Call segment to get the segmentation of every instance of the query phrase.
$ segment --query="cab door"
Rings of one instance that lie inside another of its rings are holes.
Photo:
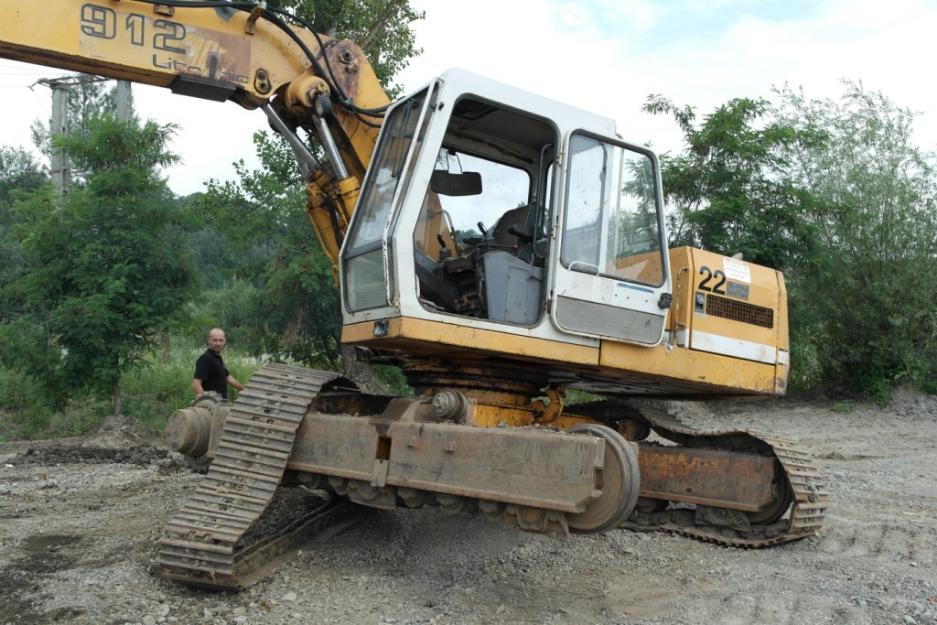
[[[565,139],[562,208],[557,221],[558,240],[553,257],[551,319],[560,330],[573,334],[654,346],[661,341],[671,297],[668,258],[662,215],[661,185],[657,158],[649,150],[583,131],[574,131]]]

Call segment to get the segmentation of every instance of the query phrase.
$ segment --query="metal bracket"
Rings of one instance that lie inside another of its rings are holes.
[[[265,1],[261,1],[257,5],[251,12],[245,24],[245,33],[249,35],[255,35],[255,26],[257,21],[263,14],[267,6]]]
[[[560,387],[546,389],[545,394],[549,401],[549,405],[541,400],[534,400],[530,405],[537,415],[536,422],[540,424],[550,423],[556,420],[562,413],[565,403],[564,399],[565,395],[564,390]]]

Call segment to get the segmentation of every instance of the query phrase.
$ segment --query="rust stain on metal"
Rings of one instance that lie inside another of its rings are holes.
[[[325,54],[326,54],[333,73],[332,77],[347,97],[353,100],[358,94],[359,80],[357,74],[358,68],[361,64],[358,57],[364,58],[363,53],[358,46],[349,40],[341,40],[332,45],[326,44]]]
[[[747,511],[757,511],[771,502],[776,463],[772,457],[730,451],[641,445],[639,460],[641,471],[641,496],[660,499],[715,506]]]

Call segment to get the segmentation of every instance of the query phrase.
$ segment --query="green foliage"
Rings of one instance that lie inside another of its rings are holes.
[[[99,424],[108,411],[108,404],[87,393],[81,393],[58,406],[51,406],[49,397],[39,380],[35,377],[26,373],[0,366],[0,441],[27,439],[38,439],[81,435],[91,430]]]
[[[671,244],[692,244],[725,254],[743,252],[745,259],[786,271],[791,319],[793,387],[828,386],[860,392],[884,402],[892,384],[906,382],[924,384],[937,377],[937,182],[933,156],[913,145],[911,130],[914,116],[880,94],[867,92],[860,85],[848,84],[842,97],[836,100],[811,100],[788,88],[778,91],[776,106],[766,101],[734,100],[718,108],[696,128],[694,112],[658,97],[649,99],[646,110],[671,114],[684,132],[688,147],[682,154],[663,159],[664,188],[673,207]]]
[[[13,217],[12,210],[14,192],[27,192],[37,189],[47,181],[47,176],[43,166],[37,162],[34,156],[21,148],[14,148],[0,145],[0,225],[9,226]]]
[[[880,398],[887,397],[889,382],[919,382],[937,374],[937,183],[933,155],[922,152],[912,141],[913,113],[896,106],[881,94],[867,92],[858,84],[848,84],[840,100],[810,100],[789,88],[779,92],[778,116],[798,129],[815,133],[821,129],[828,139],[820,146],[793,155],[794,173],[802,185],[808,186],[816,200],[809,217],[819,235],[820,253],[810,267],[803,267],[792,275],[792,292],[802,301],[793,309],[798,325],[811,325],[824,348],[818,352],[819,373],[823,379],[844,381],[851,387]]]
[[[110,411],[110,405],[93,394],[80,392],[57,407],[52,407],[38,378],[0,365],[0,440],[33,439],[83,435],[95,429]],[[158,359],[152,353],[145,355],[140,364],[124,373],[121,382],[124,404],[123,414],[133,422],[153,431],[161,431],[174,410],[189,405],[193,398],[191,383],[196,359],[204,350],[204,346],[194,347],[177,338],[167,360]],[[234,350],[226,349],[225,364],[237,379],[246,382],[260,365],[258,360],[246,357]],[[231,398],[236,397],[236,391],[231,389]]]
[[[576,389],[567,389],[565,401],[567,405],[573,405],[587,403],[602,400],[603,396]]]
[[[257,133],[255,141],[263,169],[248,171],[242,163],[236,165],[239,181],[221,184],[210,181],[208,192],[198,199],[198,210],[213,228],[224,234],[240,257],[233,270],[238,279],[226,292],[225,297],[231,297],[236,317],[220,314],[238,335],[242,345],[252,353],[293,360],[312,366],[336,368],[339,358],[340,306],[330,264],[316,243],[309,224],[300,208],[305,200],[302,188],[297,184],[293,156],[283,145],[264,133]],[[214,305],[200,307],[202,311],[218,310]]]
[[[848,414],[852,413],[855,409],[854,405],[843,401],[839,401],[834,403],[830,406],[830,410],[835,413]]]
[[[172,128],[121,122],[106,117],[90,120],[84,132],[61,139],[72,160],[89,171],[88,178],[65,197],[60,210],[51,210],[48,193],[38,192],[17,206],[27,218],[21,232],[33,264],[29,272],[6,290],[27,302],[33,319],[40,319],[58,353],[54,361],[61,367],[61,379],[67,387],[115,391],[120,372],[140,362],[154,335],[167,330],[179,317],[192,285],[192,270],[180,236],[184,228],[175,211],[174,199],[154,169],[176,160],[166,149]]]
[[[219,287],[204,291],[187,304],[187,322],[182,329],[187,336],[198,337],[195,344],[203,346],[206,330],[216,326],[224,329],[230,344],[250,347],[262,345],[262,336],[256,332],[256,323],[263,315],[261,304],[261,291],[247,280],[235,279]],[[259,353],[259,347],[254,351]]]
[[[116,110],[116,88],[106,89],[100,77],[89,75],[79,75],[67,90],[66,103],[66,115],[68,120],[69,132],[73,134],[81,134],[85,132],[91,120]],[[35,120],[31,127],[32,140],[36,147],[48,156],[52,149],[52,134],[46,122]]]
[[[679,108],[661,96],[652,96],[643,109],[648,112],[673,114],[684,133],[687,149],[683,154],[662,158],[662,173],[667,201],[674,210],[669,219],[670,246],[691,245],[729,255],[742,253],[746,260],[777,268],[785,268],[809,259],[814,247],[815,231],[802,217],[813,201],[807,190],[792,183],[786,175],[790,151],[796,146],[808,148],[819,140],[820,136],[799,131],[790,125],[764,119],[770,109],[766,100],[735,99],[721,106],[695,127],[695,112],[689,108]]]
[[[0,147],[0,289],[14,282],[26,271],[28,263],[27,255],[19,239],[18,230],[21,220],[13,209],[16,198],[29,193],[34,192],[46,184],[48,179],[43,168],[30,153],[18,148]],[[0,299],[0,322],[11,319],[21,312],[19,302]]]
[[[191,251],[194,265],[198,270],[203,282],[203,288],[215,289],[234,279],[236,266],[243,262],[235,251],[226,237],[214,227],[204,223],[187,233],[185,247]],[[186,197],[181,201],[185,205],[191,205],[198,200],[200,194]],[[191,211],[192,221],[196,223],[196,211]]]
[[[267,282],[262,298],[261,313],[266,315],[265,333],[267,353],[281,353],[287,357],[310,366],[336,368],[340,362],[339,337],[341,326],[341,313],[338,290],[335,285],[330,263],[316,243],[310,240],[307,221],[297,214],[288,234],[266,268]]]
[[[19,370],[0,366],[0,409],[15,414],[38,410],[48,410],[48,406],[43,400],[43,390],[35,378]]]
[[[407,382],[406,378],[401,369],[397,366],[384,364],[373,365],[372,369],[377,378],[371,382],[375,388],[375,392],[398,396],[412,396],[414,392]]]
[[[61,352],[40,314],[32,313],[23,315],[8,323],[0,324],[0,367],[16,375],[27,376],[30,380],[30,384],[23,387],[29,398],[36,398],[35,403],[31,400],[22,406],[40,404],[52,408],[61,408],[67,398],[64,375],[60,365]],[[10,397],[10,403],[0,402],[0,407],[16,407],[20,405]]]

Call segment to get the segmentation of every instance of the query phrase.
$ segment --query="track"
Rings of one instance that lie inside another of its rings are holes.
[[[718,524],[712,523],[712,518],[684,508],[679,508],[644,514],[637,512],[622,527],[643,531],[663,531],[736,548],[762,548],[793,541],[816,535],[823,523],[829,500],[828,487],[807,454],[797,449],[793,443],[780,438],[747,431],[699,431],[687,426],[669,414],[642,407],[639,412],[657,434],[677,444],[689,447],[705,447],[719,449],[755,451],[761,454],[774,456],[780,464],[793,497],[787,518],[764,524],[750,522],[741,514],[724,516]]]
[[[207,474],[185,506],[167,522],[160,543],[158,562],[162,576],[187,584],[218,589],[240,589],[256,581],[262,564],[311,534],[336,533],[361,519],[363,509],[342,500],[332,499],[302,514],[276,529],[251,532],[251,528],[264,525],[263,521],[278,489],[293,445],[295,433],[309,405],[322,389],[338,382],[351,386],[336,374],[271,363],[255,373],[250,383],[239,396],[226,420],[215,458]]]

